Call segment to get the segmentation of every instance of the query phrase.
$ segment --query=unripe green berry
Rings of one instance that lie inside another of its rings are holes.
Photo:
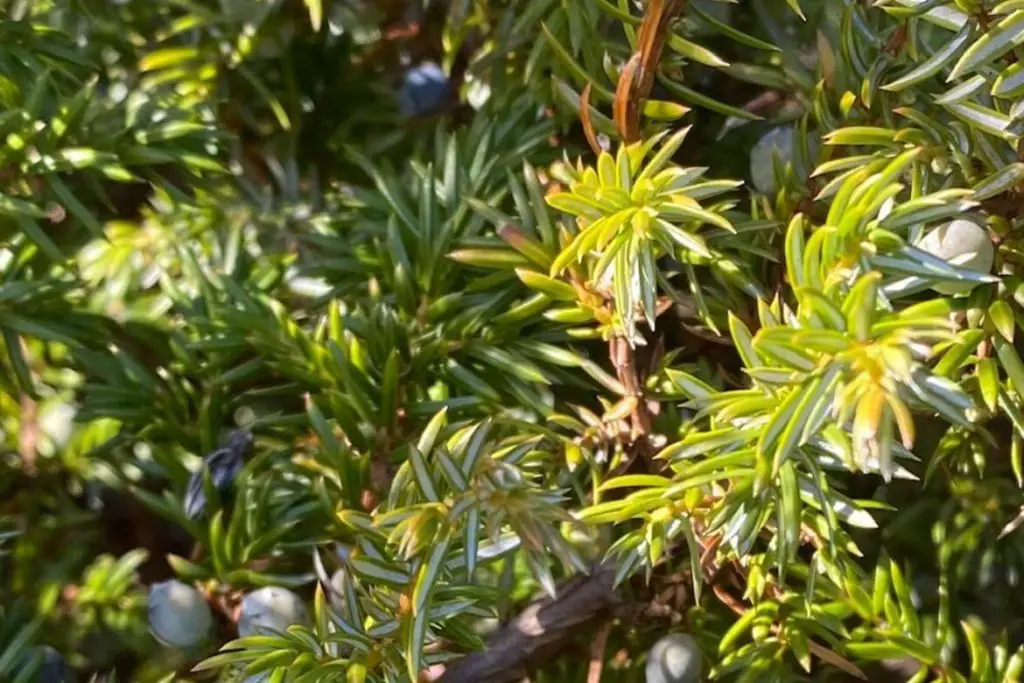
[[[954,264],[960,268],[982,273],[989,273],[994,262],[994,247],[986,230],[974,220],[957,219],[934,230],[924,237],[918,245],[920,249],[949,262],[962,255],[969,255],[967,260]],[[941,282],[931,288],[941,294],[955,294],[968,292],[977,285],[973,282]]]
[[[646,683],[696,683],[700,678],[702,670],[702,654],[695,640],[689,634],[669,634],[661,639],[652,647],[647,659],[645,679]]]
[[[271,586],[259,589],[246,595],[242,600],[238,628],[239,635],[244,637],[269,632],[283,632],[291,625],[308,623],[309,617],[308,610],[300,598],[289,590],[279,587]]]
[[[580,523],[566,522],[562,526],[562,535],[577,552],[585,562],[594,562],[600,559],[608,548],[610,532],[605,526],[594,527]]]
[[[196,646],[203,642],[211,630],[213,623],[212,613],[206,600],[195,588],[175,580],[154,584],[150,587],[148,610],[150,628],[155,637],[164,644],[181,649],[188,649]]]

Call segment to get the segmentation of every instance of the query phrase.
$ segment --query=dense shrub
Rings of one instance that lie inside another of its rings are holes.
[[[1019,681],[1024,667],[1024,511],[1022,212],[1024,189],[1024,5],[1017,0],[643,0],[220,0],[0,0],[0,680],[385,682],[568,681]]]

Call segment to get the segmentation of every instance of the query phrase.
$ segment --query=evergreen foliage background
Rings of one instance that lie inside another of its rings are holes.
[[[988,0],[423,0],[0,0],[0,681],[71,680],[61,660],[83,681],[485,681],[649,681],[649,648],[667,632],[693,634],[707,681],[1019,681],[1024,667],[1024,511],[1022,195],[1024,191],[1024,3]],[[285,630],[246,635],[246,598],[267,585],[295,592],[309,614]],[[189,632],[185,611],[156,598],[170,578],[195,588],[214,618],[208,632]],[[516,636],[532,601],[546,610],[540,637]],[[933,232],[956,218],[972,221],[973,245]],[[193,646],[172,648],[152,634],[179,620]]]

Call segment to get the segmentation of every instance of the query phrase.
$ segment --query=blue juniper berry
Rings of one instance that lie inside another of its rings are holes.
[[[184,511],[189,519],[194,519],[204,514],[207,502],[203,486],[203,472],[208,470],[213,484],[219,492],[224,493],[230,491],[233,481],[244,465],[244,459],[251,453],[253,438],[251,432],[244,430],[236,430],[230,434],[226,443],[215,450],[205,457],[202,466],[191,476],[184,498]]]
[[[42,683],[73,683],[75,679],[74,672],[68,665],[63,656],[57,650],[52,647],[47,645],[42,648],[43,653],[42,664],[38,672],[38,680]]]
[[[449,80],[439,65],[431,61],[427,61],[419,64],[407,70],[398,93],[398,104],[400,113],[405,117],[410,118],[430,115],[439,111],[442,107],[449,91]]]

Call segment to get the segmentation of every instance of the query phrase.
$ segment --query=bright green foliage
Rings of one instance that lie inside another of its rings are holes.
[[[194,0],[150,1],[0,0],[0,681],[36,681],[50,644],[87,680],[409,683],[482,649],[500,624],[604,562],[613,575],[621,610],[580,624],[527,669],[535,682],[584,681],[599,663],[603,682],[641,681],[649,646],[671,630],[694,634],[708,680],[1017,682],[1024,672],[1024,345],[1024,216],[1024,5],[1017,0],[789,0],[503,1]],[[174,577],[208,597],[218,625],[204,650],[183,653],[159,645],[147,630],[146,587]],[[309,605],[313,623],[238,639],[238,607],[244,594],[264,585],[292,589]],[[983,225],[997,252],[991,273],[927,252],[922,237],[957,217]],[[429,57],[451,75],[450,107],[405,120],[395,103],[405,70]],[[227,487],[201,461],[239,427],[255,435],[254,453]],[[783,124],[795,130],[796,149],[752,162],[773,175],[772,197],[752,190],[750,152],[763,134]],[[182,506],[192,478],[205,512],[190,519]],[[629,77],[654,87],[639,102]]]

